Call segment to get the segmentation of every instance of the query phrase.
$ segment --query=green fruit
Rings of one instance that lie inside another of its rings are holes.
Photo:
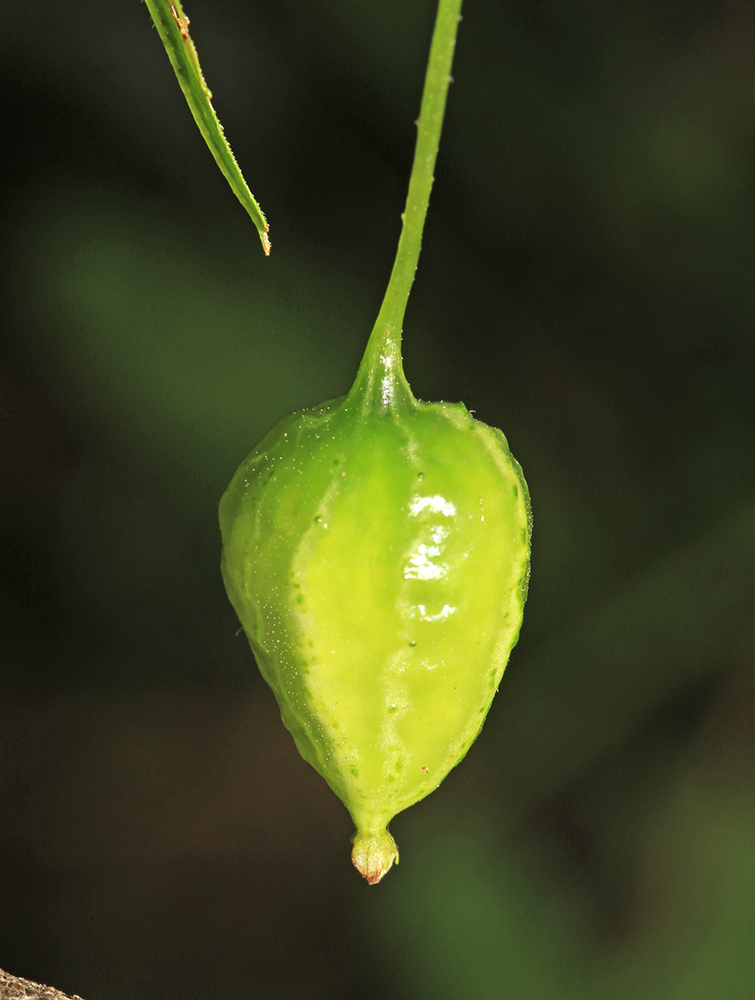
[[[480,730],[520,630],[528,580],[531,521],[527,485],[502,433],[473,418],[463,404],[417,402],[404,379],[398,345],[387,336],[371,345],[353,388],[346,396],[294,414],[280,422],[240,466],[220,504],[225,586],[246,632],[262,674],[275,693],[283,719],[302,754],[344,802],[355,823],[353,862],[370,883],[379,881],[399,854],[386,826],[393,817],[431,792],[464,756]]]

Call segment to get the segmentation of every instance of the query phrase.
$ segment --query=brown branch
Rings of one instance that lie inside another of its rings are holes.
[[[82,1000],[77,994],[72,997],[59,991],[54,988],[21,978],[14,977],[0,968],[0,1000]]]

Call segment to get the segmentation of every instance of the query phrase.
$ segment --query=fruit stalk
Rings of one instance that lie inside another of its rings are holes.
[[[461,17],[462,0],[439,0],[422,96],[415,151],[397,251],[386,292],[351,393],[370,387],[369,395],[390,406],[405,396],[404,387],[408,390],[401,363],[401,340],[404,316],[418,264],[445,111],[458,28]]]

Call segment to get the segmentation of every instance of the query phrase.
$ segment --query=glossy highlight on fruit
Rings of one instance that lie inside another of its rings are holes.
[[[276,695],[283,719],[301,753],[343,801],[355,823],[353,862],[370,883],[379,881],[399,854],[386,826],[395,815],[430,794],[464,756],[480,730],[519,634],[529,575],[531,519],[527,485],[502,432],[474,419],[464,405],[416,401],[404,377],[398,342],[387,332],[372,338],[354,386],[346,396],[294,414],[279,423],[240,466],[220,504],[224,582],[264,677]]]

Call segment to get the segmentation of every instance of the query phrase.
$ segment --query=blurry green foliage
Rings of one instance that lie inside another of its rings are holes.
[[[363,339],[354,319],[370,305],[359,300],[359,289],[343,275],[329,273],[314,256],[292,246],[282,248],[280,263],[235,260],[203,250],[197,237],[165,213],[123,198],[92,203],[80,197],[65,204],[42,205],[28,224],[21,272],[37,326],[43,333],[45,362],[81,408],[97,407],[122,445],[163,458],[169,452],[186,469],[204,472],[222,482],[234,460],[267,431],[271,420],[310,403],[345,392]]]
[[[754,808],[693,780],[680,780],[649,824],[632,826],[632,836],[643,844],[632,940],[604,940],[585,888],[543,881],[530,849],[483,826],[466,824],[445,834],[424,828],[421,855],[434,878],[407,873],[391,899],[379,899],[374,925],[393,967],[407,977],[412,985],[401,995],[443,999],[464,996],[474,1000],[546,997],[555,1000],[588,1000],[608,996],[631,1000],[652,996],[678,1000],[703,1000],[716,995],[732,1000],[749,997],[755,972],[755,930],[751,902],[755,884],[755,862],[752,846],[755,824]]]

